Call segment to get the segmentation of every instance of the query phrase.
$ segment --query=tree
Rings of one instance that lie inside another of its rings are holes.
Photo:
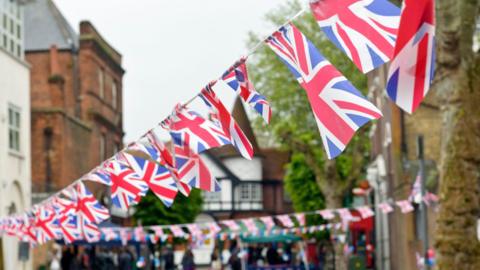
[[[476,24],[479,14],[479,0],[438,0],[437,5],[437,66],[435,80],[432,91],[436,91],[439,97],[438,102],[441,108],[444,120],[440,170],[440,199],[441,207],[438,215],[435,246],[437,252],[439,269],[463,269],[467,270],[480,269],[480,245],[477,239],[476,226],[480,208],[479,186],[480,178],[480,52],[473,52],[472,45]]]
[[[146,225],[161,225],[178,224],[193,223],[196,217],[201,212],[203,199],[202,198],[201,190],[193,189],[189,197],[185,197],[180,193],[178,194],[172,207],[168,208],[156,197],[156,195],[149,191],[147,195],[142,199],[136,208],[134,218],[137,224]]]
[[[352,140],[343,154],[334,160],[327,160],[318,128],[305,93],[294,77],[272,51],[265,46],[256,52],[249,62],[252,78],[257,89],[266,96],[273,108],[273,113],[270,125],[257,130],[266,130],[266,135],[272,143],[277,144],[295,154],[302,155],[307,165],[311,168],[316,183],[324,195],[326,206],[330,208],[341,208],[344,196],[349,193],[356,181],[363,175],[368,158],[369,150],[369,140],[366,129],[361,129]],[[312,15],[308,13],[296,20],[295,24],[348,79],[361,91],[366,91],[366,78],[351,62],[343,53],[332,44],[320,30]],[[286,19],[300,10],[301,6],[298,1],[292,1],[267,15],[267,20],[275,25],[282,25]],[[337,257],[337,269],[346,269],[341,245],[337,245],[336,249]],[[249,43],[252,47],[259,39],[255,34],[251,34]]]

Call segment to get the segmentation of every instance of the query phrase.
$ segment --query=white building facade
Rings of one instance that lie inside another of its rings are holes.
[[[23,42],[23,20],[22,9],[17,1],[5,0],[0,0],[0,135],[0,217],[21,212],[29,207],[31,202],[31,186],[30,113],[30,73],[28,64],[24,61]],[[25,245],[21,245],[16,238],[6,236],[1,239],[0,246],[0,269],[31,269],[31,260],[26,257],[20,258],[20,253],[25,254]]]

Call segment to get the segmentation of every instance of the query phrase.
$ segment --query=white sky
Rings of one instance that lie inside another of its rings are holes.
[[[286,0],[186,0],[182,1],[150,0],[84,0],[80,1],[64,0],[54,0],[56,4],[67,19],[78,32],[78,24],[82,19],[91,21],[108,42],[123,55],[123,66],[126,70],[123,82],[125,143],[134,140],[169,114],[175,104],[189,99],[211,80],[218,78],[237,58],[246,52],[247,32],[252,30],[263,35],[275,29],[265,21],[264,16],[269,11],[286,2]]]

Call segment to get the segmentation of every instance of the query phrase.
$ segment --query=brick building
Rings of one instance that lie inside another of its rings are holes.
[[[51,192],[66,186],[121,148],[123,135],[122,116],[122,79],[124,72],[122,65],[122,56],[104,39],[90,22],[82,21],[79,26],[79,34],[71,27],[51,0],[34,0],[25,5],[25,59],[31,65],[32,163],[32,186],[36,201],[42,199]]]
[[[440,160],[440,153],[442,116],[435,91],[431,92],[412,115],[403,112],[386,96],[385,87],[388,70],[386,66],[369,73],[370,95],[376,106],[381,109],[384,116],[376,122],[372,129],[371,135],[373,160],[368,169],[368,177],[370,184],[374,187],[375,201],[379,202],[389,198],[397,200],[406,199],[409,195],[416,175],[419,169],[417,157],[417,135],[424,135],[425,141],[426,189],[431,192],[437,193],[438,177],[437,167]],[[416,252],[422,254],[421,214],[418,208],[413,212],[405,215],[397,211],[387,216],[383,215],[376,215],[375,219],[376,241],[376,269],[389,270],[412,270],[417,269],[416,260]],[[429,207],[428,212],[428,232],[431,248],[435,230],[435,212]]]

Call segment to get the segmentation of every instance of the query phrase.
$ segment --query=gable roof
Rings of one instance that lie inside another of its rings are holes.
[[[78,49],[78,45],[79,39],[77,34],[58,9],[52,0],[36,0],[32,1],[28,1],[24,7],[25,29],[25,51],[38,51],[49,50],[52,45],[56,45],[57,49],[71,49],[73,44]]]

